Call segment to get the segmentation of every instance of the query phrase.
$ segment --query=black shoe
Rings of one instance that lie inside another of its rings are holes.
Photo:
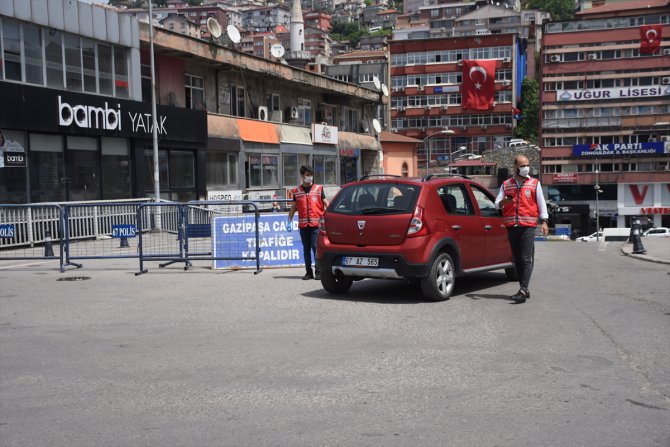
[[[321,279],[321,275],[319,271],[315,272],[314,280],[315,278],[315,280],[319,280]]]
[[[314,279],[314,277],[312,273],[307,273],[303,276],[302,280],[310,280]]]
[[[530,294],[528,291],[520,290],[515,294],[509,298],[516,303],[523,303],[528,299],[530,298]]]

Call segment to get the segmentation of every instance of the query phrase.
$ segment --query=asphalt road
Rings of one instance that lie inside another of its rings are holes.
[[[440,303],[422,301],[416,287],[393,281],[369,280],[357,283],[346,296],[327,295],[316,281],[301,281],[302,269],[265,270],[257,276],[249,272],[213,272],[202,266],[186,273],[177,265],[162,271],[150,264],[150,273],[135,278],[136,261],[86,261],[83,269],[59,273],[54,264],[7,268],[9,261],[0,262],[0,446],[310,446],[670,446],[670,266],[622,256],[620,244],[610,243],[604,250],[596,244],[538,242],[536,269],[531,285],[532,299],[518,306],[506,299],[517,290],[500,272],[460,279],[453,299]],[[90,277],[81,281],[57,281],[63,277]]]

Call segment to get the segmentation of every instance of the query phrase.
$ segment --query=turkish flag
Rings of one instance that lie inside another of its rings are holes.
[[[662,38],[662,25],[658,24],[654,25],[640,25],[640,54],[652,54],[656,52],[660,47],[661,42]]]
[[[495,74],[496,60],[463,60],[462,67],[462,87],[461,91],[462,97],[462,108],[465,110],[489,110],[493,108],[495,93]]]

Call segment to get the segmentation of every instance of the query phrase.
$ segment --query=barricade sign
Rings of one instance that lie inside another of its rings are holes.
[[[136,237],[136,225],[112,225],[112,238],[132,238]]]
[[[242,217],[217,217],[213,218],[212,250],[214,258],[237,258],[235,259],[214,259],[212,268],[216,269],[231,268],[248,268],[255,267],[255,260],[246,258],[255,256],[256,240],[256,227],[253,214]],[[288,227],[288,215],[284,213],[260,214],[258,224],[258,242],[260,263],[265,267],[279,267],[304,266],[303,249],[298,229],[297,218],[293,223],[292,232]]]
[[[0,224],[0,238],[5,238],[10,239],[15,237],[16,233],[15,225],[13,224]]]

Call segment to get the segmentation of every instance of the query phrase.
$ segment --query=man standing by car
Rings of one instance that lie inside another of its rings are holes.
[[[300,168],[300,172],[302,179],[302,184],[293,189],[293,202],[290,209],[288,217],[290,227],[294,215],[297,209],[299,229],[303,248],[306,273],[302,280],[316,279],[320,279],[320,273],[317,263],[315,275],[312,272],[312,252],[314,255],[314,259],[316,264],[316,252],[319,221],[328,205],[322,185],[317,185],[313,184],[313,168],[304,165]]]
[[[545,237],[548,233],[548,214],[546,204],[539,181],[529,176],[530,166],[528,158],[519,154],[515,159],[514,163],[515,175],[504,181],[495,202],[496,206],[502,209],[504,220],[508,233],[508,238],[511,248],[520,285],[520,290],[510,298],[517,303],[522,303],[530,298],[529,285],[534,263],[534,240],[538,219],[541,223],[542,231]]]

